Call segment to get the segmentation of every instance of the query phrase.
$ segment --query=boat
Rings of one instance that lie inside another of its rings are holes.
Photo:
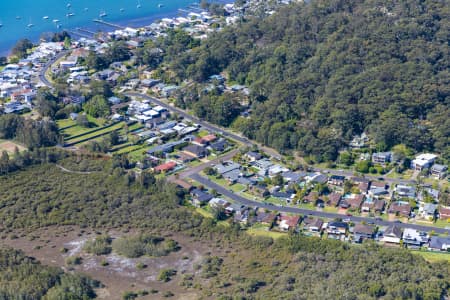
[[[35,27],[34,26],[34,25],[31,21],[31,17],[29,23],[27,26],[29,28]]]
[[[84,7],[84,11],[88,11],[90,9],[86,7],[85,9]]]
[[[141,8],[141,5],[139,0],[138,1],[137,7],[138,9]]]
[[[70,8],[71,6],[71,4],[69,2],[67,5],[67,8]]]
[[[16,20],[21,20],[21,16],[16,16]]]
[[[159,9],[160,8],[164,6],[163,4],[158,4]]]
[[[76,15],[73,13],[69,13],[65,15],[68,17],[72,17]]]
[[[99,15],[100,18],[106,17],[107,15],[107,13],[105,11],[101,11]]]
[[[0,29],[3,25],[0,21]]]
[[[44,16],[43,19],[46,20],[50,18],[48,16]]]
[[[57,19],[55,19],[54,18],[53,23],[56,23],[61,22]]]
[[[121,7],[120,12],[124,12],[125,10],[126,9],[122,8]]]

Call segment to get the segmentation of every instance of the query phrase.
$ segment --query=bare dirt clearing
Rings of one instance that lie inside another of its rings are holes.
[[[97,294],[100,299],[121,299],[124,291],[158,291],[145,296],[139,297],[139,299],[164,299],[164,293],[169,291],[174,294],[173,299],[200,299],[200,294],[198,290],[183,288],[180,283],[184,274],[193,274],[197,272],[193,266],[200,264],[203,258],[212,251],[213,246],[204,244],[182,235],[171,235],[170,238],[176,240],[182,248],[178,251],[171,253],[167,256],[159,257],[142,257],[134,259],[127,258],[114,253],[107,255],[96,256],[83,251],[83,246],[87,241],[95,238],[100,232],[84,229],[74,226],[65,226],[61,227],[50,227],[37,230],[32,233],[26,233],[15,231],[2,236],[2,244],[22,250],[28,255],[36,258],[44,264],[61,267],[66,270],[80,272],[100,281],[104,284],[105,288],[97,290]],[[172,280],[166,283],[157,280],[160,270],[169,268],[177,270],[177,274]],[[68,266],[65,261],[70,256],[78,256],[82,258],[81,265]],[[120,236],[136,234],[135,232],[101,231],[115,238]],[[224,255],[224,251],[214,247],[214,253],[220,252]],[[136,265],[146,266],[140,268]]]

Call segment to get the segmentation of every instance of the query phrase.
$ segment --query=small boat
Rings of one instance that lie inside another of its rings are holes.
[[[163,4],[158,4],[159,9],[160,8],[164,6]]]
[[[21,16],[16,16],[16,20],[21,20]]]
[[[48,16],[44,16],[43,19],[46,20],[50,18]]]
[[[101,11],[103,12],[100,12],[99,17],[102,18],[107,16],[107,13],[105,11]]]
[[[120,12],[124,12],[125,10],[126,9],[122,8],[121,7]]]
[[[141,5],[139,0],[138,3],[136,7],[139,9],[140,7],[141,9]]]
[[[67,5],[67,8],[70,8],[71,6],[71,4],[69,2]]]
[[[54,18],[53,23],[56,23],[61,22],[57,19],[55,19]]]
[[[86,7],[85,9],[84,7],[84,11],[88,11],[90,9]]]
[[[68,17],[72,17],[76,15],[73,13],[69,13],[65,15]]]
[[[26,26],[29,28],[35,27],[34,26],[34,24],[30,23]]]
[[[3,25],[0,21],[0,28],[4,26]]]

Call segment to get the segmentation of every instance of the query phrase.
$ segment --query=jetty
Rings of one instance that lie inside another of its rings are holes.
[[[87,34],[91,34],[93,37],[96,33],[97,32],[90,31],[90,30],[78,27],[79,28],[75,28],[80,32],[87,33]]]
[[[97,19],[92,20],[97,23],[105,25],[116,28],[121,29],[125,29],[125,27],[119,25],[104,21],[105,20]]]
[[[81,32],[69,30],[66,30],[68,33],[82,37],[90,39],[92,39],[92,36],[85,34]]]

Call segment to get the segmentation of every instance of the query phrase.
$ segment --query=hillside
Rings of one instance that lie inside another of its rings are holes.
[[[346,145],[354,135],[365,131],[370,133],[380,150],[402,143],[418,151],[436,151],[449,158],[450,114],[450,47],[448,43],[450,35],[450,6],[448,1],[316,0],[306,4],[292,4],[267,18],[247,18],[238,24],[213,35],[195,49],[170,61],[178,79],[193,79],[200,83],[206,81],[210,75],[222,72],[227,75],[229,81],[247,85],[251,92],[251,119],[237,118],[233,125],[249,137],[284,152],[297,151],[304,155],[310,155],[317,161],[336,159],[338,149]],[[197,115],[225,126],[237,117],[235,100],[211,94],[195,98],[188,92],[178,100],[179,105],[193,108]],[[226,123],[221,119],[225,116],[229,118]]]

